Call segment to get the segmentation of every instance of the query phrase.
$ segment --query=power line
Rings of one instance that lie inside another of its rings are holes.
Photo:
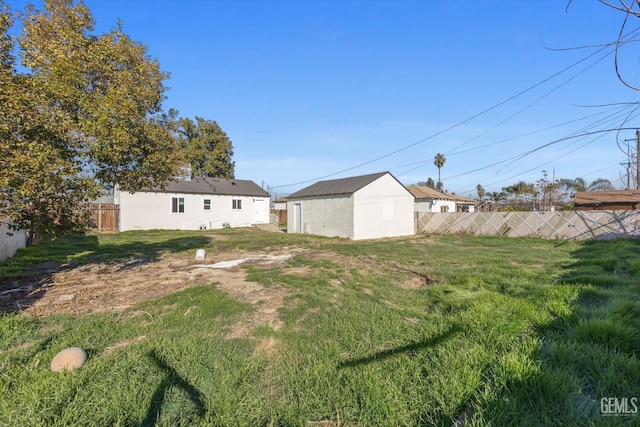
[[[568,79],[531,103],[490,128],[468,140],[464,143],[454,148],[445,154],[448,155],[455,153],[460,148],[488,133],[497,128],[518,115],[527,110],[539,102],[546,98],[578,77],[612,54],[614,51],[610,51]]]
[[[508,162],[521,159],[535,152],[547,147],[564,141],[596,134],[604,134],[617,130],[615,129],[606,129],[604,130],[587,132],[577,135],[568,136],[557,139],[539,146],[527,151],[493,163],[489,165],[484,166],[468,171],[454,175],[444,177],[444,179],[452,179],[490,168],[491,167]],[[625,128],[629,130],[636,128]],[[505,179],[511,179],[510,177]]]
[[[513,163],[533,153],[534,152],[553,144],[567,140],[579,138],[597,133],[601,133],[599,136],[581,145],[574,149],[552,159],[546,162],[512,176],[487,184],[492,185],[502,182],[504,182],[540,168],[546,165],[569,155],[602,137],[608,132],[613,132],[621,129],[615,128],[617,129],[609,129],[598,131],[581,133],[583,134],[569,136],[538,147],[525,153],[502,160],[500,163],[511,161]],[[586,174],[587,175],[609,168],[613,165],[617,165],[618,161],[616,163]],[[464,173],[452,176],[445,177],[445,179],[455,178],[464,175]],[[622,130],[636,130],[635,126],[628,128],[623,128]],[[640,116],[640,112],[631,117],[634,118]],[[506,164],[501,170],[508,166]],[[494,166],[495,164],[490,165]]]
[[[588,55],[559,71],[547,77],[535,84],[477,113],[427,137],[386,154],[343,170],[315,178],[288,184],[277,185],[271,188],[281,188],[304,184],[335,176],[367,165],[391,156],[434,138],[456,128],[477,118],[527,93],[584,62],[611,46],[605,45],[605,46]],[[604,59],[600,58],[596,63]]]
[[[506,182],[530,172],[537,170],[556,161],[564,157],[603,137],[605,134],[601,134],[591,140],[568,152],[560,156],[554,158],[530,168],[530,169],[523,171],[509,177],[501,179],[501,180],[490,183],[487,185],[494,185],[501,182]]]
[[[614,108],[565,122],[515,136],[507,138],[480,146],[457,152],[452,154],[453,156],[507,142],[540,133],[591,118],[613,111],[615,112],[595,122],[585,126],[569,135],[575,135],[579,132],[582,132],[582,135],[588,135],[587,131],[595,127],[599,124],[603,125],[607,123],[618,119],[618,115],[631,106],[624,104],[622,107]],[[432,162],[433,159],[428,159],[414,162],[393,168],[394,169],[402,167],[418,165],[413,168],[395,175],[398,177],[406,174],[418,169],[428,163]],[[486,167],[482,167],[482,169],[497,165],[505,161],[517,158],[521,154],[509,158],[500,162],[492,164]],[[468,173],[477,171],[475,170]],[[459,177],[457,175],[453,177]]]

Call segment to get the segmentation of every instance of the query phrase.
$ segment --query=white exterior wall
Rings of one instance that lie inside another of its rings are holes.
[[[415,206],[415,212],[442,212],[441,207],[446,206],[448,207],[447,213],[453,213],[457,212],[457,203],[452,200],[426,199],[416,199]],[[475,210],[473,205],[469,205],[469,212],[474,212]]]
[[[0,225],[0,261],[15,255],[18,249],[26,247],[26,233],[24,230],[16,231],[9,229],[8,224]],[[7,233],[11,233],[12,235],[7,235]]]
[[[221,229],[226,222],[232,227],[248,226],[258,223],[267,223],[269,219],[269,197],[192,194],[149,192],[140,192],[132,194],[127,192],[120,192],[118,199],[120,206],[120,231],[162,229],[198,230],[202,224],[208,229]],[[185,213],[172,213],[172,197],[183,197],[185,201]],[[237,210],[232,209],[232,199],[242,200],[241,209]],[[211,211],[204,210],[204,199],[211,199]],[[257,207],[261,212],[256,212]]]
[[[353,201],[351,197],[347,196],[325,196],[311,199],[299,199],[287,201],[287,233],[293,233],[297,232],[314,234],[329,237],[343,237],[353,239]],[[295,204],[300,204],[302,230],[295,230],[297,221],[296,215]]]
[[[411,193],[390,175],[386,174],[362,188],[354,193],[354,223],[353,240],[411,235],[414,234],[414,205],[415,199]]]
[[[446,206],[448,208],[447,212],[456,212],[456,202],[452,200],[446,200],[434,199],[428,202],[423,200],[415,203],[415,212],[442,212],[442,207]]]
[[[417,199],[416,199],[414,207],[415,212],[433,212],[432,207],[433,203],[431,200]]]

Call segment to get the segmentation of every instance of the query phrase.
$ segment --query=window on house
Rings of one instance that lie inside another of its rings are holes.
[[[172,200],[172,213],[184,213],[185,211],[185,201],[184,197],[173,197]]]
[[[203,199],[203,210],[208,211],[212,210],[211,209],[211,199]]]
[[[441,206],[440,209],[441,212],[448,212],[449,208],[449,206],[448,206],[444,205],[446,206]]]
[[[242,200],[240,199],[233,199],[232,202],[232,209],[234,210],[238,210],[242,209]]]

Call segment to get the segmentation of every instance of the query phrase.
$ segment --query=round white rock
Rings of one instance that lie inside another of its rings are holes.
[[[87,354],[82,348],[76,347],[70,347],[59,352],[52,360],[50,366],[51,371],[54,372],[71,371],[83,366],[87,359]]]
[[[196,252],[195,259],[198,260],[204,260],[206,257],[206,251],[203,249],[198,249]]]

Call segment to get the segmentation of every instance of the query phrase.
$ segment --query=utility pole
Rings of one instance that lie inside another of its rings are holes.
[[[637,129],[635,141],[636,141],[636,163],[634,167],[633,166],[632,159],[633,155],[630,146],[629,142],[635,139],[627,139],[623,140],[627,143],[627,151],[628,161],[625,163],[620,164],[622,165],[626,165],[627,169],[627,184],[626,188],[627,190],[631,189],[631,185],[633,169],[635,168],[636,173],[634,183],[637,189],[640,189],[640,150],[640,133],[640,129]]]
[[[621,163],[620,162],[621,166],[626,166],[626,173],[627,177],[626,181],[626,188],[624,188],[628,190],[630,189],[631,171],[631,162],[629,161],[625,163]]]
[[[640,189],[640,129],[636,129],[636,145],[637,143],[636,152],[636,188]]]

